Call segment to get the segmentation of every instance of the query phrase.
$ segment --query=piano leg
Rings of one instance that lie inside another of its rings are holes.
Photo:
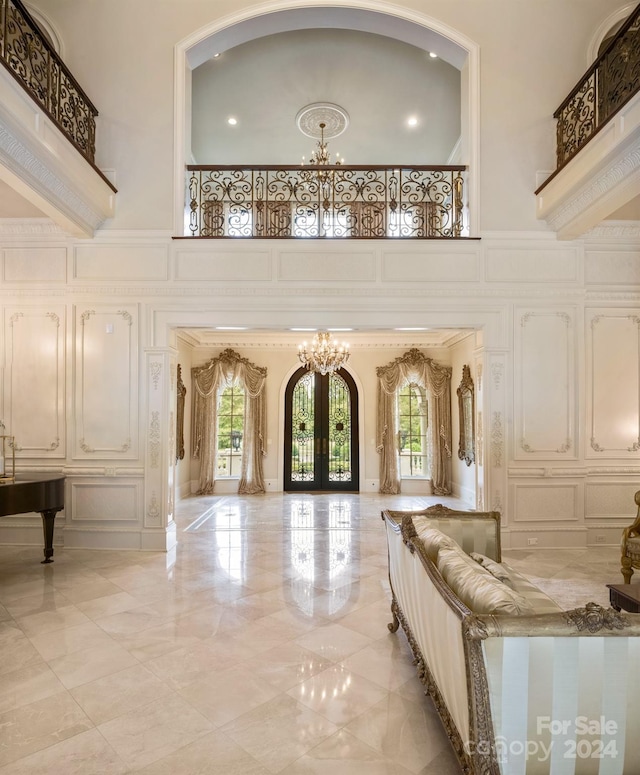
[[[54,551],[53,548],[54,523],[56,514],[60,509],[48,509],[41,512],[43,525],[44,543],[44,559],[41,564],[51,563]]]

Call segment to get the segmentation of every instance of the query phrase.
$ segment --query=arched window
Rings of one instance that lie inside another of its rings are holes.
[[[256,366],[231,349],[227,349],[204,366],[191,369],[194,389],[192,426],[192,456],[200,459],[201,464],[198,494],[207,495],[212,493],[220,466],[225,468],[224,476],[239,476],[238,492],[242,494],[261,493],[265,491],[262,463],[262,458],[265,454],[266,416],[265,409],[265,388],[267,369]]]
[[[427,422],[419,420],[419,412],[410,424],[417,441],[421,435],[421,428],[425,429],[426,439],[423,448],[430,462],[430,474],[434,495],[448,495],[451,491],[449,460],[451,456],[451,368],[437,363],[413,348],[386,366],[377,368],[378,385],[377,432],[377,450],[380,454],[380,493],[399,494],[402,475],[400,468],[402,455],[398,455],[398,444],[402,431],[398,409],[401,392],[406,385],[421,385],[429,397],[427,408]],[[420,392],[411,394],[411,390],[404,394],[409,403],[409,411],[418,411]]]

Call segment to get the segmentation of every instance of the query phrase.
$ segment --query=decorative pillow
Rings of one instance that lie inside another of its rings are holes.
[[[514,615],[533,614],[534,610],[524,597],[499,581],[468,555],[459,549],[442,547],[438,552],[437,566],[445,581],[461,601],[472,611],[479,614],[501,614]]]
[[[451,538],[436,528],[432,527],[428,524],[428,520],[425,520],[426,525],[421,525],[414,517],[414,526],[416,530],[417,537],[421,542],[429,558],[435,563],[440,549],[443,548],[459,548],[458,544]]]
[[[497,579],[513,589],[513,583],[506,568],[501,564],[482,554],[475,552],[471,552],[470,557],[478,563]]]

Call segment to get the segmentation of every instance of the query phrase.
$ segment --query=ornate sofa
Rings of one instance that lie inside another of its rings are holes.
[[[419,676],[436,706],[465,773],[483,775],[540,775],[544,773],[579,775],[629,775],[640,772],[640,614],[622,614],[589,602],[582,608],[566,611],[514,570],[501,562],[500,517],[497,512],[458,512],[437,506],[417,512],[382,511],[388,545],[393,621],[388,628],[394,633],[401,624],[412,649]]]

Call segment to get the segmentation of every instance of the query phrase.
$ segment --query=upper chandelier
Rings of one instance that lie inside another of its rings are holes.
[[[318,332],[309,346],[305,341],[298,348],[298,355],[300,360],[307,369],[325,375],[336,371],[345,365],[349,357],[349,345],[343,342],[339,343],[335,342],[329,332]]]
[[[317,166],[337,165],[344,164],[344,158],[340,158],[338,154],[333,162],[328,149],[328,140],[336,137],[342,134],[349,125],[349,117],[346,111],[339,106],[332,103],[314,103],[301,108],[296,117],[296,124],[302,133],[317,140],[317,147],[313,152],[308,163]],[[301,161],[305,165],[305,156]]]
[[[321,137],[317,142],[317,147],[313,152],[309,160],[309,164],[323,166],[332,164],[329,151],[328,153],[328,143],[324,138],[325,123],[321,122],[319,125],[321,133]],[[344,159],[340,159],[338,155],[333,163],[336,165],[340,165],[344,163]],[[305,159],[303,156],[303,164],[305,163]]]

